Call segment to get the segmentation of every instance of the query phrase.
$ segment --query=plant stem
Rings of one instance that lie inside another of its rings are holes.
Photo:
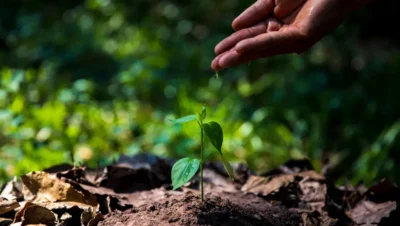
[[[201,196],[201,200],[204,201],[204,195],[203,178],[203,169],[204,159],[203,154],[204,144],[203,146],[204,140],[204,131],[201,124],[201,151],[200,168],[200,188]]]

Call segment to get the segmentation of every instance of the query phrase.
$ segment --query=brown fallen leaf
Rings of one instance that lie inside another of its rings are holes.
[[[244,192],[250,192],[266,196],[273,192],[278,191],[281,187],[285,187],[294,182],[296,178],[308,178],[314,180],[321,181],[325,178],[314,171],[304,171],[299,173],[291,174],[282,174],[274,176],[269,179],[265,177],[254,176],[250,176],[246,183],[243,185],[241,190]]]
[[[299,207],[313,211],[316,210],[321,212],[325,205],[325,199],[327,192],[327,188],[325,178],[321,175],[314,171],[309,170],[286,174],[275,174],[269,178],[256,176],[250,176],[246,183],[242,187],[240,191],[252,193],[266,197],[271,201],[277,201],[289,207]]]
[[[24,211],[24,214],[22,220],[21,226],[24,226],[32,224],[43,224],[49,226],[55,225],[57,220],[57,218],[55,214],[50,210],[46,208],[41,206],[34,205],[29,207]]]
[[[1,197],[0,198],[0,215],[6,213],[15,209],[19,207],[20,206],[18,202],[16,201],[10,201]]]
[[[34,206],[34,204],[28,201],[29,202],[20,203],[24,205],[21,205],[21,208],[18,208],[18,210],[14,217],[14,219],[13,223],[21,222],[25,211],[26,209],[32,206]]]
[[[132,207],[126,200],[130,199],[126,196],[130,196],[132,194],[118,194],[113,191],[113,190],[108,188],[91,186],[79,183],[70,179],[66,179],[66,181],[72,185],[73,187],[79,191],[83,191],[88,192],[96,196],[97,197],[97,201],[99,204],[99,210],[103,213],[105,214],[117,210],[123,211]]]
[[[354,223],[359,224],[379,224],[383,218],[389,217],[391,212],[395,210],[396,210],[397,206],[396,202],[390,201],[382,203],[375,203],[370,201],[364,200],[357,204],[356,207],[348,211],[347,210],[347,215],[351,218]]]
[[[22,182],[15,177],[15,178],[7,183],[4,187],[0,194],[0,197],[7,198],[5,199],[12,200],[20,201],[23,199],[22,188]]]
[[[278,191],[281,187],[285,187],[289,185],[290,183],[294,182],[294,176],[292,175],[279,175],[281,176],[274,177],[269,181],[266,180],[268,179],[264,177],[254,176],[250,176],[246,183],[242,186],[241,191],[245,192],[249,192],[262,195],[265,196],[269,195],[270,193]]]
[[[38,205],[52,211],[59,213],[68,213],[72,216],[62,215],[65,217],[57,222],[59,226],[69,224],[73,221],[75,226],[78,222],[83,225],[87,225],[89,221],[96,217],[95,216],[99,209],[99,205],[97,201],[97,197],[84,189],[77,190],[74,186],[57,177],[57,175],[51,174],[44,172],[31,172],[21,177],[23,184],[23,193],[25,198],[28,202],[27,205]],[[16,216],[15,223],[18,222],[18,218],[21,218],[21,210]],[[30,208],[29,206],[24,209]]]
[[[299,183],[300,188],[302,192],[302,194],[300,194],[300,200],[308,204],[312,211],[316,210],[317,211],[321,213],[325,205],[326,196],[327,192],[327,188],[326,184],[313,180],[308,177],[302,179]]]
[[[45,205],[47,204],[52,205],[51,203],[56,203],[64,202],[65,207],[66,206],[74,205],[90,207],[97,209],[98,204],[95,196],[87,192],[86,194],[75,189],[74,189],[72,185],[63,181],[59,179],[54,175],[49,174],[44,172],[32,172],[25,175],[21,176],[24,186],[23,187],[23,193],[26,200],[36,204],[40,204]]]

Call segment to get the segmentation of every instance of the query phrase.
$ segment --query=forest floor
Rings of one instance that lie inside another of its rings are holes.
[[[337,186],[313,169],[312,165],[306,160],[291,160],[277,169],[262,175],[256,175],[242,165],[234,166],[236,180],[233,181],[226,175],[222,165],[211,163],[206,165],[204,175],[206,200],[202,202],[200,198],[198,176],[178,190],[172,190],[170,174],[173,161],[145,154],[132,157],[122,156],[116,163],[102,168],[92,169],[84,167],[76,168],[68,164],[55,166],[40,172],[32,172],[14,179],[1,188],[0,203],[0,226],[36,225],[73,226],[79,225],[90,226],[111,226],[206,225],[230,225],[251,226],[255,225],[272,226],[301,225],[305,226],[362,225],[397,225],[400,220],[399,208],[400,194],[398,187],[385,179],[368,188],[362,185],[355,187],[350,186],[344,187]]]

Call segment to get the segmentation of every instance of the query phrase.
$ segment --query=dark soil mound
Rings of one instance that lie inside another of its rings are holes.
[[[184,225],[193,226],[198,225],[243,226],[254,226],[258,225],[269,226],[296,226],[300,224],[301,220],[298,213],[279,206],[272,206],[262,199],[254,195],[250,194],[246,195],[242,194],[231,194],[227,193],[220,196],[208,195],[206,202],[201,202],[199,195],[189,191],[184,194],[164,198],[156,203],[149,204],[124,212],[112,213],[106,216],[104,221],[98,225],[102,226],[131,225],[175,225],[173,226]]]

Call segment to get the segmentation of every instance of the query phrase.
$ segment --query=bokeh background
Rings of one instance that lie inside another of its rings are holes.
[[[232,32],[230,22],[253,1],[239,0],[200,1],[162,0],[1,0],[0,8],[0,184],[13,176],[65,162],[72,163],[70,155],[74,155],[76,162],[94,167],[112,162],[121,154],[151,153],[162,156],[177,158],[199,155],[199,130],[196,123],[174,126],[168,120],[200,111],[204,102],[208,107],[208,119],[220,122],[225,134],[223,152],[232,163],[245,163],[256,172],[261,173],[274,168],[290,159],[308,157],[318,170],[325,170],[328,164],[330,177],[339,183],[371,183],[383,177],[399,182],[400,142],[400,59],[399,36],[394,25],[400,9],[399,1],[378,1],[354,14],[334,32],[301,56],[293,55],[275,57],[221,71],[217,80],[210,68],[214,46]],[[216,156],[211,148],[207,148],[207,158],[213,160]]]

